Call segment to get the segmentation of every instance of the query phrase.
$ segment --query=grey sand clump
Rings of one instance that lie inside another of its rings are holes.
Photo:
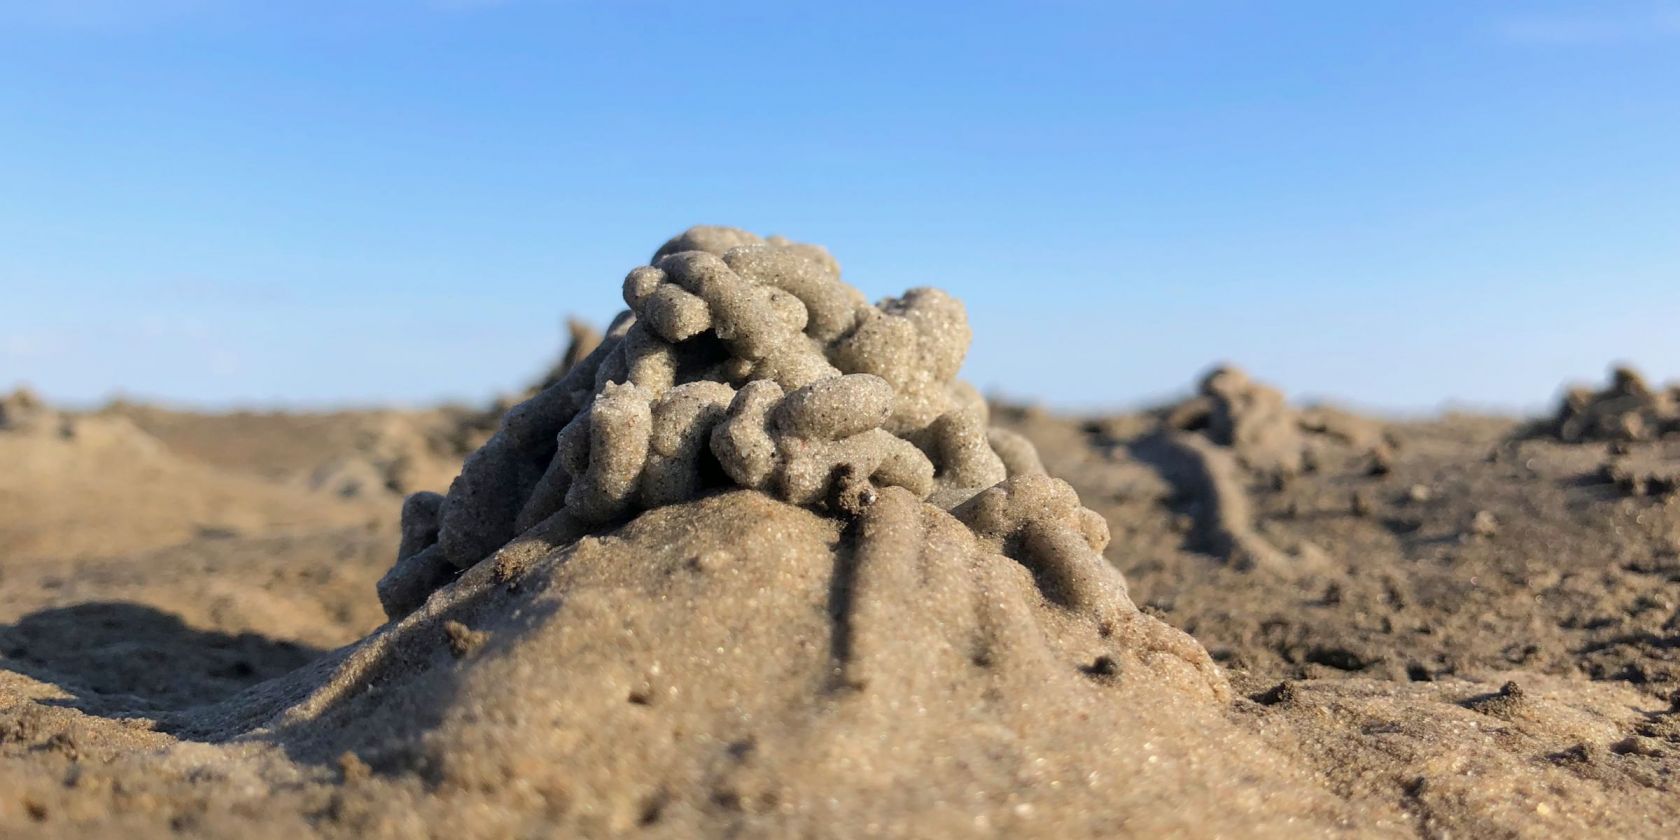
[[[1649,441],[1680,432],[1680,386],[1654,387],[1636,371],[1627,367],[1618,367],[1612,373],[1611,382],[1604,389],[1577,387],[1569,389],[1552,420],[1540,430],[1564,442],[1636,442]]]
[[[404,506],[404,540],[397,564],[379,585],[388,615],[401,618],[463,570],[501,551],[535,555],[632,518],[643,511],[686,502],[712,490],[739,487],[833,515],[855,517],[892,486],[950,512],[1014,476],[1041,476],[1044,470],[1030,442],[991,427],[985,399],[957,377],[972,337],[963,304],[943,291],[923,287],[873,305],[840,278],[839,263],[823,248],[721,227],[695,227],[660,246],[650,264],[631,270],[622,287],[627,306],[598,344],[540,391],[505,414],[496,433],[469,458],[446,496],[418,494]],[[1039,535],[1034,545],[1068,541]]]

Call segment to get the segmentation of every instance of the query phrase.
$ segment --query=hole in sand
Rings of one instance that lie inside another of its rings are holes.
[[[1121,671],[1117,662],[1110,656],[1104,655],[1098,657],[1090,664],[1082,667],[1081,671],[1088,676],[1100,679],[1111,679],[1119,676]]]

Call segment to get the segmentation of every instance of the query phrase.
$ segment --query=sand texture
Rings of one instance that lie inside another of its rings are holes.
[[[1088,418],[985,402],[955,378],[971,337],[955,297],[924,289],[872,305],[839,279],[839,265],[822,249],[726,228],[695,228],[671,240],[624,283],[628,312],[603,334],[575,327],[570,352],[533,389],[494,408],[216,416],[128,404],[83,414],[57,412],[27,392],[0,399],[0,836],[411,837],[1435,837],[1674,836],[1680,829],[1680,451],[1672,394],[1621,371],[1606,390],[1571,394],[1555,416],[1530,423],[1466,415],[1395,424],[1294,402],[1234,367],[1204,376],[1185,400],[1155,410]]]

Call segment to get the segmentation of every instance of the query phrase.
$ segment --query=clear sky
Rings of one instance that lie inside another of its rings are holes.
[[[206,405],[479,399],[524,383],[557,351],[563,314],[606,320],[619,307],[619,281],[667,236],[695,222],[731,224],[826,244],[872,298],[936,284],[967,300],[978,337],[966,374],[982,388],[1068,406],[1131,404],[1183,388],[1208,363],[1229,358],[1292,392],[1382,409],[1423,411],[1452,401],[1525,410],[1545,404],[1564,380],[1598,379],[1612,360],[1631,360],[1656,378],[1680,376],[1680,3],[1366,2],[793,2],[587,0],[0,0],[0,387],[25,380],[56,400],[92,401],[116,393]]]

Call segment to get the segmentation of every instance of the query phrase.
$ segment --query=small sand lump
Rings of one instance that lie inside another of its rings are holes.
[[[39,433],[48,431],[69,435],[71,427],[68,421],[44,402],[35,392],[26,387],[19,387],[9,394],[0,394],[0,432]]]
[[[1545,431],[1565,442],[1576,443],[1588,441],[1636,442],[1658,439],[1668,434],[1680,433],[1680,385],[1662,389],[1653,387],[1634,369],[1619,366],[1613,371],[1610,384],[1602,391],[1578,386],[1570,390]]]
[[[1385,474],[1393,466],[1393,444],[1381,425],[1327,406],[1297,408],[1289,404],[1281,391],[1254,379],[1237,367],[1217,366],[1201,379],[1196,396],[1167,409],[1161,421],[1169,429],[1202,433],[1211,442],[1232,452],[1241,466],[1263,476],[1284,477],[1300,474],[1333,449],[1360,454],[1372,474]]]
[[[841,279],[839,265],[824,249],[728,228],[696,226],[658,248],[651,263],[630,271],[621,289],[627,306],[596,348],[536,395],[507,411],[495,435],[470,457],[445,497],[417,497],[404,508],[404,538],[397,563],[380,584],[381,600],[392,619],[404,616],[465,569],[506,548],[533,555],[635,517],[640,512],[688,501],[710,490],[738,487],[835,515],[856,516],[892,486],[949,511],[1014,476],[1044,472],[1029,442],[991,429],[986,401],[971,387],[956,380],[972,337],[962,303],[936,289],[916,289],[874,305]],[[1034,543],[1063,539],[1035,532]]]

